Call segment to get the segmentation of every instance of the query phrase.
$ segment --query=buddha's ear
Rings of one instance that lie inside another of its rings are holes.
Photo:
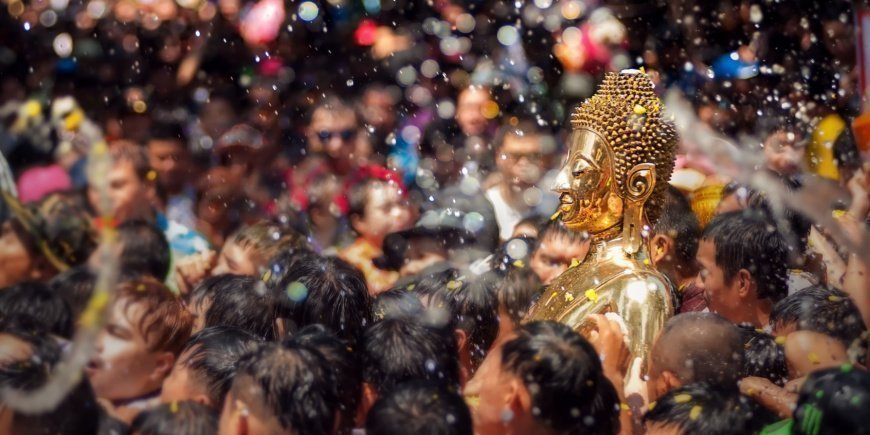
[[[644,225],[645,216],[644,205],[652,193],[656,183],[656,172],[654,163],[640,163],[631,168],[626,174],[624,185],[625,195],[623,225],[623,231],[624,251],[630,255],[638,252],[643,242],[641,233]]]

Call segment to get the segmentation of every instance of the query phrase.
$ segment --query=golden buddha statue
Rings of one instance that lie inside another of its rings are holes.
[[[673,125],[662,118],[662,105],[653,91],[653,83],[643,71],[627,70],[618,73],[608,73],[597,93],[574,112],[571,121],[573,129],[568,159],[558,175],[554,189],[561,197],[557,215],[568,228],[588,233],[592,239],[592,248],[584,261],[570,268],[553,281],[525,320],[555,320],[569,325],[582,334],[588,334],[587,315],[614,312],[622,318],[627,328],[633,364],[641,364],[640,373],[645,374],[648,354],[653,341],[665,322],[674,312],[672,284],[652,266],[646,236],[650,225],[660,213],[665,188],[673,170],[677,139]]]

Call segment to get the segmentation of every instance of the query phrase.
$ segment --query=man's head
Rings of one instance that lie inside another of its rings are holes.
[[[0,318],[10,318],[16,315],[28,315],[49,333],[67,339],[71,339],[74,331],[72,314],[67,303],[46,284],[35,282],[26,282],[0,289]]]
[[[739,326],[744,346],[744,369],[741,377],[761,377],[769,380],[775,384],[782,386],[789,380],[789,371],[783,346],[776,342],[775,337],[748,325]]]
[[[186,401],[194,401],[220,411],[223,407],[223,401],[235,375],[238,362],[243,355],[253,350],[260,341],[257,337],[239,328],[228,326],[217,326],[207,328],[193,335],[186,343],[171,371],[162,384],[161,401],[167,403]]]
[[[487,371],[481,380],[479,405],[475,410],[475,430],[477,434],[569,433],[612,434],[619,431],[619,403],[616,391],[603,375],[600,359],[594,348],[582,337],[565,325],[549,321],[529,323],[518,329],[516,337],[504,345],[498,367]]]
[[[77,266],[66,271],[54,277],[49,283],[53,293],[65,300],[70,310],[73,321],[76,322],[86,307],[89,300],[93,293],[96,284],[97,276],[94,271],[85,266]]]
[[[361,237],[379,246],[383,243],[384,238],[388,234],[406,229],[413,224],[414,213],[405,195],[404,186],[396,174],[384,168],[371,169],[379,175],[364,175],[358,180],[353,180],[348,190],[348,219],[353,230]]]
[[[128,276],[140,276],[151,277],[161,281],[165,280],[169,272],[171,260],[170,247],[165,235],[155,224],[142,220],[129,220],[118,226],[117,240],[116,244],[120,249],[119,258],[121,271]],[[90,257],[89,265],[98,271],[101,266],[101,252],[97,251]]]
[[[188,308],[194,316],[193,332],[197,332],[212,326],[233,326],[246,331],[261,339],[273,340],[277,337],[276,326],[277,316],[274,301],[261,280],[250,276],[224,274],[210,277],[193,290]]]
[[[566,270],[575,262],[583,262],[590,248],[591,240],[583,233],[570,230],[561,221],[553,220],[548,222],[539,235],[538,242],[531,258],[530,265],[544,284],[549,284]]]
[[[292,248],[300,248],[306,244],[304,237],[295,231],[282,225],[267,221],[260,221],[254,224],[245,226],[230,235],[221,250],[216,264],[211,275],[230,274],[260,277],[263,270],[277,253]]]
[[[323,154],[336,172],[341,175],[348,174],[354,165],[354,156],[357,146],[359,127],[358,119],[353,107],[337,96],[331,95],[322,99],[311,108],[309,123],[305,130],[305,134],[311,152]]]
[[[794,421],[791,433],[800,435],[839,434],[867,434],[867,401],[870,396],[870,373],[847,364],[842,366],[816,372],[809,375],[800,390],[794,414]]]
[[[669,319],[653,344],[648,363],[648,397],[652,401],[672,389],[695,382],[706,382],[714,385],[735,388],[743,369],[744,357],[744,348],[742,339],[737,327],[721,316],[710,313],[684,313]]]
[[[162,284],[151,278],[119,284],[109,310],[107,324],[98,336],[95,353],[85,370],[98,397],[114,401],[134,399],[157,391],[172,368],[176,358],[190,335],[192,319],[177,297]]]
[[[467,136],[478,136],[484,134],[489,123],[488,119],[485,112],[494,103],[488,88],[477,86],[470,86],[460,92],[457,101],[457,105],[455,118],[463,134]]]
[[[665,192],[663,209],[658,221],[654,224],[650,244],[652,260],[655,266],[661,270],[672,271],[679,276],[671,276],[672,279],[694,276],[697,272],[695,255],[696,256],[701,229],[697,218],[693,212],[690,203],[682,193],[670,185]]]
[[[758,134],[762,140],[762,146],[767,168],[782,175],[797,173],[800,169],[804,158],[806,142],[806,133],[792,122],[777,115],[773,115],[760,119],[757,126]]]
[[[538,184],[545,170],[545,163],[544,136],[535,122],[528,120],[523,120],[514,125],[505,125],[498,132],[495,140],[496,158],[496,165],[502,178],[502,182],[513,188],[526,189]]]
[[[735,323],[749,322],[760,328],[754,310],[763,309],[783,298],[786,293],[787,255],[785,241],[772,224],[759,213],[737,211],[716,216],[703,231],[696,256],[700,269],[695,284],[704,289],[705,298],[711,311],[718,313]]]
[[[156,172],[157,182],[163,193],[168,194],[178,193],[183,187],[191,174],[190,159],[186,136],[181,125],[172,123],[155,123],[150,130],[150,137],[147,142],[147,153],[149,165]]]
[[[402,384],[379,399],[369,412],[366,421],[366,433],[370,435],[395,435],[419,433],[435,433],[445,435],[473,435],[471,415],[462,397],[436,383],[419,381]]]
[[[156,189],[155,183],[156,173],[152,173],[146,152],[141,146],[128,141],[118,141],[109,145],[112,164],[107,174],[99,174],[106,177],[108,186],[108,195],[110,206],[108,213],[119,222],[124,222],[128,220],[143,219],[149,220],[153,219],[154,211],[153,205],[156,201]],[[102,210],[102,202],[99,193],[94,185],[94,180],[89,180],[88,196],[92,207],[96,210]]]
[[[218,434],[227,435],[258,434],[256,433],[307,435],[333,433],[336,423],[339,399],[336,394],[334,384],[335,380],[327,362],[319,352],[308,346],[290,342],[282,344],[265,344],[240,360],[238,372],[226,397],[220,419]]]
[[[171,403],[165,403],[144,411],[137,415],[130,427],[131,435],[153,435],[176,434],[199,435],[215,435],[218,425],[218,415],[217,411],[200,403],[189,401],[180,401]]]
[[[778,336],[786,336],[795,331],[806,330],[821,333],[837,339],[848,349],[859,340],[866,329],[859,310],[849,295],[840,290],[817,285],[806,288],[786,297],[775,305],[770,316],[770,324],[773,328],[774,334]]]
[[[734,388],[724,388],[702,383],[694,383],[670,391],[649,406],[649,410],[643,417],[646,433],[650,435],[670,435],[697,434],[724,435],[738,433],[757,433],[766,425],[773,422],[775,417],[747,397],[742,395]]]

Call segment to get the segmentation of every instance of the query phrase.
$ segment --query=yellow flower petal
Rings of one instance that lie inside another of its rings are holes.
[[[574,300],[574,296],[573,295],[571,292],[567,292],[564,296],[566,302],[570,302]]]
[[[522,260],[518,259],[513,262],[513,265],[518,268],[524,268],[525,266],[524,262]]]
[[[775,338],[775,343],[782,346],[783,345],[784,345],[786,341],[786,337],[784,336],[780,336]]]
[[[701,414],[702,410],[702,407],[698,405],[692,407],[689,414],[689,418],[692,420],[696,420]]]
[[[647,109],[643,106],[638,104],[634,106],[634,113],[638,115],[642,115],[646,113],[647,111]]]
[[[171,413],[175,414],[176,413],[179,411],[179,406],[177,401],[172,401],[170,405],[170,409]]]
[[[597,293],[594,289],[587,289],[584,294],[587,299],[593,302],[597,302],[597,301],[599,297]]]
[[[809,352],[807,355],[808,360],[813,364],[816,365],[820,363],[820,360],[818,355],[814,352]]]
[[[461,287],[462,283],[456,280],[452,280],[447,283],[447,288],[450,290],[455,290]]]
[[[580,263],[580,261],[578,259],[574,258],[572,258],[571,263],[569,267],[569,268],[573,268],[578,266]]]
[[[560,215],[561,213],[562,212],[557,210],[552,216],[551,214],[550,220],[556,220]]]
[[[674,397],[674,401],[677,403],[687,403],[691,401],[693,397],[689,394],[679,394]]]

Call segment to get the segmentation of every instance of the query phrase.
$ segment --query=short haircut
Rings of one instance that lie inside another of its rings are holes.
[[[498,129],[494,138],[493,147],[496,150],[500,150],[508,136],[510,136],[522,138],[532,136],[532,137],[541,136],[546,133],[533,119],[520,119],[514,124],[510,124],[502,126]]]
[[[109,147],[110,151],[110,155],[115,166],[120,162],[130,163],[133,167],[135,173],[140,180],[144,182],[148,182],[148,174],[151,170],[148,158],[145,149],[141,146],[131,142],[123,140],[119,140],[111,143]]]
[[[335,392],[335,380],[326,360],[318,351],[308,346],[290,341],[282,344],[265,344],[241,359],[239,368],[230,393],[234,398],[257,403],[253,408],[262,408],[277,420],[284,430],[299,435],[315,435],[332,433],[340,401]]]
[[[716,385],[735,386],[744,366],[744,346],[738,328],[724,317],[711,313],[692,312],[677,315],[667,321],[655,343],[651,357],[655,358],[660,368],[671,372],[684,384],[699,382],[705,382]]]
[[[540,295],[543,285],[540,279],[529,266],[521,268],[513,268],[507,273],[497,290],[499,304],[504,310],[515,324],[519,325],[526,316],[530,308]]]
[[[496,289],[500,282],[499,277],[493,272],[476,275],[462,275],[459,270],[452,268],[424,277],[414,290],[418,294],[429,298],[428,308],[446,308],[454,319],[455,328],[464,331],[467,337],[472,365],[478,367],[498,334],[498,300]]]
[[[840,434],[860,434],[865,435],[869,432],[867,422],[867,402],[870,397],[870,373],[847,364],[840,367],[821,370],[810,373],[800,390],[795,410],[793,414],[794,423],[792,433],[798,435]]]
[[[774,337],[749,325],[740,325],[739,329],[744,345],[744,367],[741,377],[761,377],[769,380],[778,386],[784,386],[789,379],[789,373],[784,348],[777,343]]]
[[[120,268],[125,274],[144,276],[150,276],[164,282],[169,272],[171,261],[170,247],[165,235],[159,228],[149,222],[138,220],[126,221],[118,226],[118,241],[121,247],[120,260]]]
[[[138,280],[124,282],[119,284],[116,291],[116,303],[122,303],[125,311],[135,304],[142,304],[145,308],[142,312],[142,317],[135,326],[146,340],[148,350],[152,352],[159,351],[169,352],[178,355],[191,334],[192,323],[192,317],[182,304],[179,298],[169,290],[166,286],[152,278],[143,278]]]
[[[16,315],[27,315],[33,318],[43,328],[50,333],[68,339],[72,337],[74,331],[72,313],[67,303],[46,284],[35,282],[23,282],[0,290],[0,319]]]
[[[153,140],[170,141],[180,143],[186,150],[187,142],[187,136],[182,125],[178,123],[174,122],[159,121],[151,124],[149,128],[149,134],[148,143]]]
[[[370,200],[372,187],[380,183],[385,184],[389,182],[370,176],[355,181],[347,189],[348,210],[347,214],[348,218],[357,217],[361,218],[365,216],[365,209]]]
[[[366,419],[366,435],[432,434],[451,435],[473,435],[473,430],[470,412],[463,398],[455,392],[451,391],[436,383],[421,381],[412,381],[398,386],[392,391],[379,398],[369,412]]]
[[[675,242],[675,256],[678,263],[684,265],[695,265],[695,258],[701,233],[701,229],[698,219],[694,213],[688,200],[678,189],[669,185],[665,191],[664,200],[662,211],[653,227],[653,233],[667,235]]]
[[[321,323],[351,345],[357,343],[365,326],[372,322],[372,301],[367,289],[365,279],[361,272],[346,262],[334,257],[322,257],[313,255],[302,258],[278,280],[270,280],[270,289],[279,302],[282,311],[281,316],[293,322],[288,331],[292,332],[307,325]]]
[[[70,309],[71,315],[74,321],[78,319],[85,309],[89,300],[93,294],[97,279],[97,274],[86,266],[76,266],[54,277],[49,283],[52,291],[66,301]]]
[[[532,413],[535,420],[555,433],[613,434],[619,432],[619,400],[615,389],[603,374],[600,358],[589,342],[566,325],[550,321],[536,321],[524,325],[517,330],[517,337],[505,343],[501,360],[502,369],[513,374],[525,384],[531,399],[531,406],[540,412]]]
[[[758,433],[763,427],[775,421],[775,417],[752,400],[740,394],[736,388],[725,388],[702,383],[693,383],[670,391],[651,404],[643,419],[645,423],[674,427],[682,434],[694,434],[717,435]]]
[[[702,235],[702,240],[711,241],[715,244],[715,264],[723,270],[725,282],[729,284],[741,269],[749,271],[756,284],[758,299],[769,299],[775,303],[786,296],[787,290],[787,249],[783,237],[763,215],[750,211],[735,211],[716,216],[706,227]]]
[[[139,413],[133,421],[130,428],[131,432],[140,435],[171,435],[175,434],[196,435],[211,435],[217,433],[218,425],[218,412],[210,407],[191,401],[180,401],[182,402],[165,403]]]
[[[253,250],[260,258],[264,266],[270,262],[275,255],[289,249],[306,247],[305,237],[287,226],[271,221],[262,220],[253,224],[242,227],[230,236],[229,240],[243,248]]]
[[[379,294],[374,298],[373,309],[373,321],[376,322],[388,318],[418,319],[424,314],[424,306],[416,294],[408,290],[409,286],[412,290],[417,284],[412,283],[405,286],[399,287],[395,287]]]
[[[855,304],[848,294],[840,290],[820,285],[814,285],[793,293],[776,304],[773,309],[770,316],[770,324],[774,326],[780,324],[794,324],[798,330],[806,330],[821,333],[837,339],[843,343],[848,348],[857,340],[861,339],[862,334],[867,330],[860,312]]]
[[[589,238],[588,234],[584,232],[576,231],[570,229],[560,220],[549,220],[540,231],[538,237],[538,242],[536,249],[540,247],[542,241],[547,237],[562,238],[566,238],[573,243],[581,243]]]
[[[538,239],[526,236],[517,236],[509,239],[499,246],[490,259],[489,264],[490,268],[501,275],[505,276],[515,269],[520,269],[525,268],[530,264],[531,256],[537,248],[538,243]]]
[[[354,106],[342,98],[335,94],[326,94],[312,104],[306,115],[306,124],[310,124],[312,122],[314,115],[317,111],[322,109],[331,112],[340,112],[351,113],[358,122],[360,118],[357,114]]]
[[[272,296],[266,289],[265,283],[255,277],[227,274],[223,274],[208,278],[193,290],[191,296],[193,305],[201,310],[205,308],[204,314],[204,327],[219,326],[233,326],[246,331],[261,339],[274,340],[277,336],[275,329],[277,316]]]
[[[181,353],[187,353],[186,366],[191,375],[205,390],[214,408],[218,410],[222,409],[224,398],[231,385],[236,372],[238,361],[243,355],[255,349],[260,340],[250,333],[239,328],[228,326],[213,326],[198,332],[189,339]]]
[[[340,430],[344,433],[350,433],[355,425],[355,419],[362,396],[362,374],[357,354],[335,336],[333,332],[318,324],[303,327],[290,341],[311,347],[318,351],[324,358],[334,374],[336,393],[339,399]]]
[[[385,394],[401,383],[413,380],[431,380],[453,388],[459,388],[459,368],[455,335],[450,331],[425,325],[418,321],[388,318],[374,324],[366,330],[362,342],[362,361],[364,381],[372,386],[379,396]]]

